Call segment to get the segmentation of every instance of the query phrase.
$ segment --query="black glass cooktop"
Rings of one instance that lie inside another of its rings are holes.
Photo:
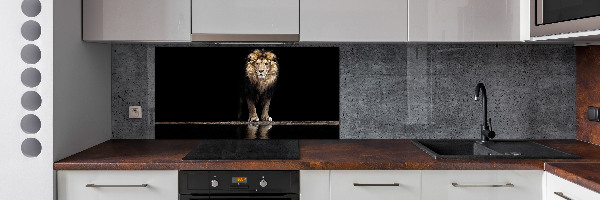
[[[182,160],[297,160],[300,158],[299,145],[299,140],[241,140],[237,140],[204,140],[193,150],[186,155]]]

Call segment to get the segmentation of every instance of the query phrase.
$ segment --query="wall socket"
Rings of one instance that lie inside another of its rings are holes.
[[[129,106],[129,118],[142,118],[142,110],[141,106]]]
[[[588,107],[588,119],[589,121],[600,122],[600,117],[599,113],[600,109],[599,107],[589,106]]]

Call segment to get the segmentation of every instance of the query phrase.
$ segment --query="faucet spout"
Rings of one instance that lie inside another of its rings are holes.
[[[482,103],[483,113],[482,112],[483,121],[482,126],[488,127],[487,126],[487,98],[486,89],[483,83],[478,83],[476,87],[476,91],[474,99],[476,101],[480,101],[478,100],[482,99]],[[481,93],[481,98],[480,95],[480,91]]]
[[[476,87],[475,95],[474,100],[477,101],[482,100],[482,109],[483,107],[482,118],[483,120],[481,126],[481,142],[487,142],[491,139],[495,137],[495,132],[491,130],[490,131],[490,126],[488,124],[487,119],[487,96],[485,87],[483,83],[478,83]]]

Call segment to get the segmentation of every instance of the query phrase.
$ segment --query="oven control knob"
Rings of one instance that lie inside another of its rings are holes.
[[[214,189],[214,187],[218,187],[218,183],[219,184],[217,180],[211,180],[211,185]]]
[[[262,179],[259,184],[261,187],[266,187],[267,185],[267,181],[266,181],[263,179]]]

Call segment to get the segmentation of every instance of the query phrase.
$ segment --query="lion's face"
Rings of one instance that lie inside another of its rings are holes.
[[[248,55],[248,61],[246,67],[246,75],[253,83],[258,84],[266,84],[268,85],[274,83],[277,77],[278,73],[278,65],[275,54],[271,52],[263,50],[255,50]]]
[[[266,59],[260,59],[256,61],[255,60],[254,67],[255,73],[257,77],[257,78],[262,79],[266,78],[266,77],[270,72],[271,68],[274,64],[273,61]]]

